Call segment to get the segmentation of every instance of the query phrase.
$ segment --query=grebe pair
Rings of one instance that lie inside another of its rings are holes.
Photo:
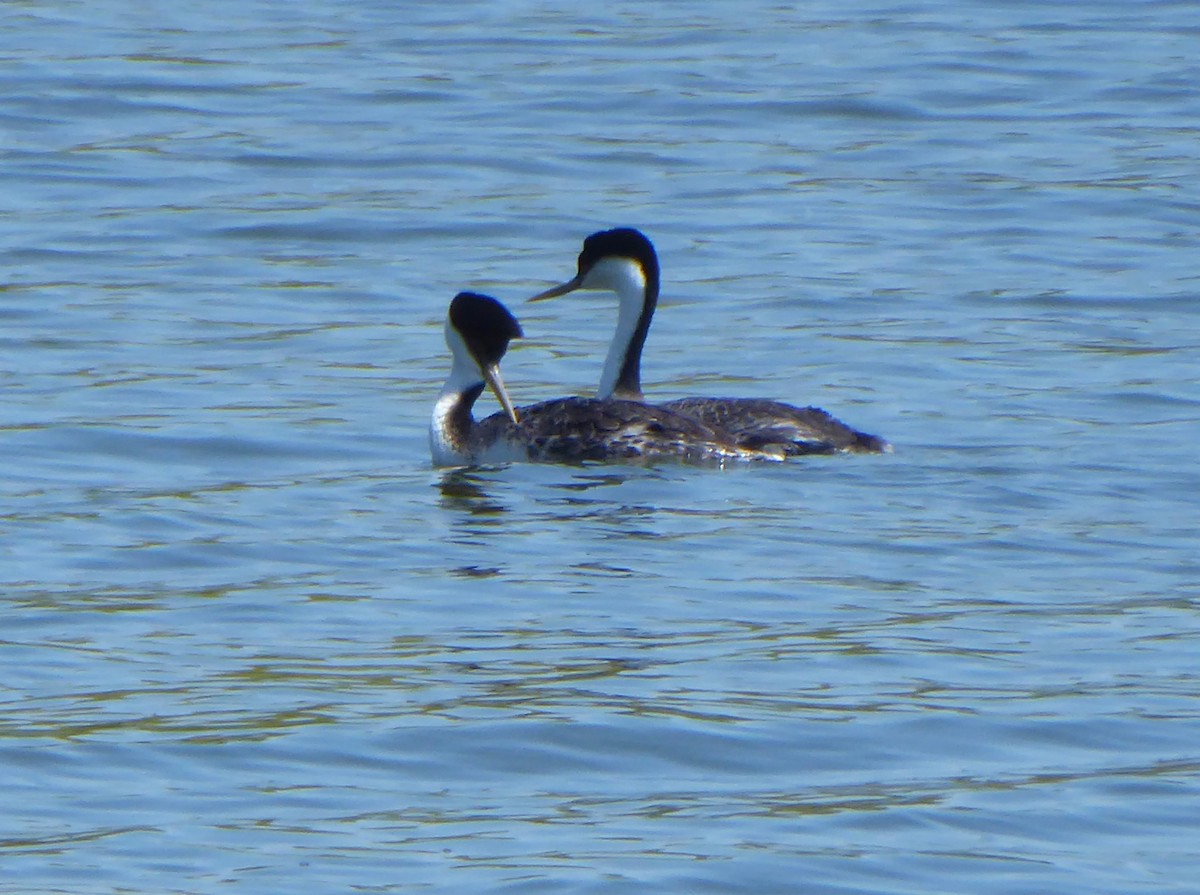
[[[669,459],[688,461],[765,460],[814,453],[890,451],[887,441],[854,430],[820,409],[751,398],[684,398],[658,406],[644,403],[640,383],[641,355],[659,294],[659,267],[653,244],[637,230],[619,229],[594,233],[585,240],[574,279],[532,297],[535,302],[582,289],[612,290],[621,298],[618,323],[605,360],[597,398],[563,398],[514,409],[498,370],[511,339],[523,335],[519,323],[498,300],[474,293],[459,293],[451,303],[445,327],[446,342],[454,358],[451,373],[436,404],[430,431],[431,451],[436,465],[456,465],[518,461],[646,460]],[[485,387],[490,387],[505,410],[476,423],[470,411]]]
[[[781,454],[739,446],[704,423],[669,410],[630,400],[570,397],[514,408],[498,370],[511,339],[523,336],[519,323],[499,301],[487,296],[463,291],[452,299],[445,326],[445,337],[453,359],[451,372],[435,405],[430,432],[431,452],[435,465],[468,465],[528,461],[554,462],[659,460],[670,459],[691,462],[722,462],[730,460],[781,459]],[[504,409],[476,423],[471,408],[485,388],[489,386]]]

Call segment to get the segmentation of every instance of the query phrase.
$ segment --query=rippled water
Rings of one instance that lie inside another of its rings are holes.
[[[1198,372],[1197,15],[1189,3],[784,5],[739,2],[573,7],[514,1],[483,4],[208,4],[196,10],[111,3],[10,5],[0,23],[0,452],[0,769],[0,892],[435,891],[950,893],[1194,891],[1200,816]],[[616,306],[593,292],[528,307],[520,299],[569,276],[583,235],[615,224],[640,226],[658,243],[666,282],[643,373],[649,394],[744,393],[815,403],[896,443],[896,454],[729,469],[580,467],[433,470],[424,429],[447,365],[440,327],[448,298],[463,287],[495,293],[522,316],[529,338],[506,359],[506,378],[519,402],[593,388]]]

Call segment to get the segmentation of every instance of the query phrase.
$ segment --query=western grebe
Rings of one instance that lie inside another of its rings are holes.
[[[620,300],[618,322],[603,366],[597,397],[642,401],[640,370],[641,355],[660,292],[660,272],[656,251],[648,238],[635,228],[620,228],[593,233],[585,239],[577,263],[577,276],[530,299],[537,302],[578,290],[606,290],[615,292]],[[752,448],[774,447],[789,455],[844,452],[889,452],[892,446],[884,439],[857,431],[817,407],[797,407],[768,399],[691,397],[658,405],[727,432],[740,447]]]
[[[665,409],[627,400],[568,397],[514,409],[498,370],[511,339],[523,336],[519,323],[500,302],[488,296],[463,291],[451,301],[445,325],[445,339],[453,357],[451,371],[435,405],[430,428],[431,455],[435,465],[468,465],[524,461],[547,462],[678,460],[688,462],[722,462],[730,460],[780,459],[781,453],[741,447],[702,422]],[[504,409],[476,423],[471,410],[486,386],[491,389]]]

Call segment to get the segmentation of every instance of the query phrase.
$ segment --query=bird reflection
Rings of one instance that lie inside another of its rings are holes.
[[[549,486],[556,489],[574,491],[588,491],[596,488],[621,485],[631,477],[627,474],[621,473],[604,473],[600,474],[583,473],[572,476],[571,481],[557,483]]]
[[[484,486],[486,480],[476,472],[461,468],[454,468],[443,472],[438,483],[443,508],[465,512],[473,516],[497,516],[506,512],[508,508],[490,495]]]

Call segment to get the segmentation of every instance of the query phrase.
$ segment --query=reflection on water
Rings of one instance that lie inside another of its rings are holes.
[[[626,473],[611,471],[597,472],[586,474],[581,474],[574,477],[571,481],[555,483],[551,487],[563,490],[580,491],[588,491],[597,488],[619,486],[630,478]]]
[[[467,513],[472,516],[487,516],[498,515],[506,512],[507,508],[489,495],[484,486],[485,479],[482,474],[468,469],[456,468],[442,472],[438,484],[441,495],[441,505],[444,509]]]

